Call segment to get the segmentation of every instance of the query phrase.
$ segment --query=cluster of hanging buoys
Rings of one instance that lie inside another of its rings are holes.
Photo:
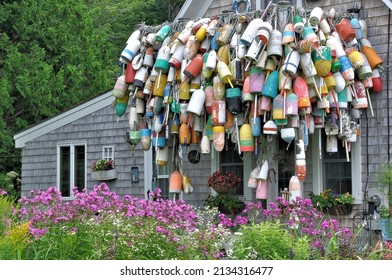
[[[281,134],[282,139],[288,143],[295,142],[296,164],[292,186],[293,192],[299,192],[296,180],[303,181],[306,177],[306,166],[305,151],[308,144],[308,134],[314,134],[314,128],[324,128],[327,135],[326,151],[337,152],[337,139],[341,140],[349,158],[350,142],[354,142],[359,131],[357,123],[354,119],[359,117],[358,110],[370,108],[373,114],[369,90],[377,94],[383,89],[380,74],[383,62],[366,38],[366,23],[346,13],[338,13],[333,9],[325,12],[318,7],[310,10],[288,6],[283,10],[271,1],[265,10],[244,14],[228,13],[213,17],[174,23],[153,27],[143,25],[131,34],[120,56],[122,71],[113,88],[117,116],[121,117],[129,106],[130,143],[134,146],[141,141],[143,150],[156,149],[156,165],[166,165],[169,160],[168,143],[174,146],[172,158],[175,162],[178,145],[199,145],[202,154],[223,150],[227,141],[235,142],[237,153],[259,153],[258,144],[262,133],[270,141],[274,135]],[[265,199],[267,191],[267,180],[259,170],[265,170],[265,166],[256,167],[250,176],[249,187],[256,188],[257,198]],[[188,193],[191,188],[190,183],[179,183],[178,173],[181,168],[178,164],[170,179],[170,192],[177,193],[187,185]],[[277,21],[285,23],[278,30]]]

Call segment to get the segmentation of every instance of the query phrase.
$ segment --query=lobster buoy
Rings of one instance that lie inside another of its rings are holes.
[[[278,86],[279,92],[282,92],[282,90],[290,91],[292,87],[292,78],[287,71],[285,76],[284,73],[283,75],[284,67],[283,65],[279,70],[279,88]]]
[[[210,141],[207,135],[205,133],[202,138],[200,146],[201,146],[201,153],[204,154],[209,154],[210,152]]]
[[[117,98],[123,98],[126,93],[128,89],[128,86],[125,80],[125,75],[122,75],[118,77],[116,82],[112,91],[112,95]]]
[[[184,55],[185,45],[182,45],[182,44],[178,46],[177,47],[174,52],[171,56],[169,61],[169,65],[174,68],[178,69],[181,67],[181,63]]]
[[[225,130],[224,126],[214,126],[212,130],[213,130],[213,145],[215,149],[215,150],[219,152],[223,150],[225,142]]]
[[[346,55],[349,59],[351,64],[354,69],[359,69],[363,66],[365,62],[363,57],[359,51],[355,48],[353,47],[351,47],[346,49]]]
[[[140,49],[141,44],[140,40],[136,39],[129,42],[123,50],[120,56],[126,63],[130,62],[135,56]]]
[[[340,91],[337,90],[338,96],[338,100],[339,108],[347,108],[348,106],[347,92],[347,88],[345,87]]]
[[[342,18],[342,20],[338,23],[336,25],[336,29],[338,33],[340,36],[341,40],[347,43],[353,40],[356,36],[356,34],[350,23],[346,18]]]
[[[226,92],[226,99],[227,109],[234,115],[238,115],[241,111],[241,90],[238,88],[228,88]]]
[[[282,36],[282,44],[285,45],[286,45],[295,41],[295,37],[294,26],[292,23],[288,23],[285,27]]]
[[[361,42],[362,44],[361,51],[366,57],[372,69],[374,69],[379,66],[383,64],[383,62],[381,58],[373,48],[368,40],[364,39],[362,39]]]
[[[268,184],[267,180],[258,180],[256,190],[256,199],[267,199],[268,193]]]
[[[356,35],[355,37],[357,40],[361,40],[363,37],[361,26],[361,25],[358,19],[357,18],[353,18],[350,20],[350,24],[351,26],[354,30]]]
[[[215,126],[224,125],[226,121],[226,102],[221,100],[216,100],[212,102],[212,124]]]
[[[244,31],[240,39],[243,44],[247,46],[251,45],[251,44],[253,40],[256,36],[258,31],[262,25],[263,23],[262,19],[258,18],[255,18],[250,22]]]
[[[287,95],[286,104],[286,115],[289,116],[294,116],[298,115],[298,98],[296,94],[292,93],[291,93]]]
[[[268,57],[274,57],[278,59],[282,56],[282,43],[281,45],[282,39],[282,33],[278,30],[274,29],[271,33],[271,37],[267,45],[267,53]]]
[[[342,67],[340,71],[343,77],[346,81],[352,81],[354,80],[355,74],[350,62],[350,60],[346,57],[348,56],[342,56],[338,58],[341,63]]]
[[[252,67],[249,77],[250,77],[249,92],[253,94],[261,94],[264,84],[265,76],[264,71],[256,67]]]
[[[315,26],[319,24],[322,17],[323,13],[322,9],[320,7],[316,7],[311,11],[309,19],[309,23],[313,26]]]
[[[273,99],[277,96],[278,92],[279,82],[279,73],[277,70],[273,70],[275,71],[272,71],[266,80],[262,90],[262,95],[270,98]]]
[[[212,103],[215,99],[214,94],[214,90],[212,86],[211,82],[207,82],[205,85],[204,91],[205,93],[205,109],[208,115],[212,113]]]
[[[169,25],[165,25],[163,26],[162,26],[158,32],[157,32],[155,36],[155,40],[158,42],[163,42],[165,38],[169,35],[170,31],[170,27]]]
[[[328,135],[326,141],[326,152],[331,153],[337,153],[338,151],[338,140],[336,135]]]
[[[331,70],[332,62],[332,53],[330,48],[326,46],[320,46],[317,50],[313,50],[311,54],[312,54],[312,58],[318,75],[322,77],[323,77],[328,74]]]
[[[266,44],[269,42],[272,30],[272,25],[268,22],[262,22],[262,23],[257,33],[257,35],[261,40],[264,43],[262,44]]]
[[[180,127],[179,134],[179,143],[182,144],[189,145],[191,142],[191,134],[189,130],[188,125],[186,123],[182,123]]]
[[[256,177],[260,170],[260,168],[261,167],[257,166],[251,171],[248,181],[248,187],[251,188],[256,188],[258,182]]]
[[[355,91],[356,93],[356,97],[352,102],[354,108],[357,109],[364,109],[368,108],[368,102],[366,92],[366,90],[362,82],[360,81],[356,81],[354,84]]]
[[[300,15],[295,15],[293,18],[294,25],[294,29],[296,33],[301,34],[302,34],[304,28],[304,24],[303,19]]]
[[[373,89],[372,87],[373,92],[378,93],[380,93],[382,90],[382,80],[379,73],[378,69],[373,69],[371,79],[372,77],[373,85]]]
[[[200,42],[196,40],[195,36],[193,35],[191,35],[188,40],[185,46],[184,53],[184,59],[188,61],[192,60],[197,54],[200,46]]]
[[[187,112],[189,112],[198,115],[196,116],[200,116],[202,112],[203,106],[204,108],[205,98],[205,94],[203,90],[201,89],[197,89],[192,95],[190,99],[189,103],[187,107]]]
[[[272,116],[274,120],[280,120],[285,119],[285,112],[283,96],[282,95],[278,95],[273,99],[272,112]]]
[[[251,126],[248,124],[243,124],[240,129],[240,146],[241,152],[253,152],[254,150],[254,139],[252,135],[252,133]]]
[[[360,80],[364,80],[367,77],[371,77],[372,75],[372,70],[366,57],[363,53],[360,53],[364,61],[363,66],[357,69],[356,71],[357,75]]]
[[[224,99],[225,93],[225,85],[221,79],[219,75],[216,75],[213,79],[213,84],[214,94],[215,100],[220,101]]]
[[[232,82],[231,82],[233,78],[232,74],[229,69],[227,65],[227,64],[222,61],[219,61],[217,65],[217,68],[219,76],[224,84],[229,83],[232,87]]]
[[[265,134],[276,135],[278,132],[278,128],[276,124],[273,120],[269,120],[264,124],[263,129],[263,134]]]
[[[211,75],[212,77],[213,72],[212,70],[208,70],[207,67],[207,62],[209,54],[208,52],[203,55],[203,60],[202,75],[206,80],[210,79]]]
[[[190,80],[195,79],[201,72],[203,65],[203,55],[199,54],[197,54],[186,67],[183,72]]]
[[[121,98],[116,98],[116,107],[115,105],[116,110],[116,114],[119,118],[120,117],[125,114],[126,111],[129,98],[129,96],[130,95],[126,94]]]
[[[299,76],[294,80],[293,89],[294,93],[298,96],[298,108],[301,108],[310,107],[310,101],[308,89],[306,82],[301,76]]]
[[[284,63],[282,67],[282,74],[286,76],[286,75],[290,75],[292,77],[296,75],[300,59],[300,55],[299,54],[296,50],[293,50],[289,52],[289,53],[286,57]]]
[[[242,98],[242,102],[246,102],[250,101],[250,102],[254,101],[254,97],[251,93],[250,91],[250,87],[251,77],[250,76],[247,76],[244,81],[243,83]]]
[[[298,197],[302,198],[302,191],[301,184],[300,180],[302,180],[297,176],[294,175],[290,178],[289,185],[290,200],[295,202],[297,198]]]
[[[262,96],[261,99],[258,99],[258,106],[259,114],[262,115],[265,113],[263,112],[270,112],[272,107],[272,102],[271,98],[270,98],[266,96]]]
[[[182,176],[180,172],[176,170],[170,174],[169,183],[169,192],[172,193],[177,193],[175,194],[181,193],[182,189]]]
[[[148,151],[150,149],[151,145],[151,140],[152,130],[147,128],[143,128],[142,130],[141,128],[141,141],[142,147],[144,151]]]
[[[134,82],[135,74],[136,76],[136,71],[133,67],[131,62],[128,62],[125,72],[125,81],[128,85],[129,84]]]

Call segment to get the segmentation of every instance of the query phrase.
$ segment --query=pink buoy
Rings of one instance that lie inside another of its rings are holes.
[[[268,182],[265,180],[258,180],[256,191],[256,198],[259,199],[267,199],[268,191]]]

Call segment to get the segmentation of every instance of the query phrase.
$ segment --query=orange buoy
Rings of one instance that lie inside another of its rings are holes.
[[[170,174],[169,183],[169,192],[172,193],[181,193],[182,189],[182,176],[180,172],[176,170]]]

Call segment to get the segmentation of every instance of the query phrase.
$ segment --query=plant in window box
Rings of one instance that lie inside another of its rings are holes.
[[[333,215],[347,215],[351,213],[353,205],[354,197],[350,194],[348,192],[343,194],[334,194],[331,189],[325,189],[322,193],[318,195],[311,193],[310,197],[314,207],[328,214]]]
[[[392,162],[385,163],[387,164],[382,165],[378,179],[380,186],[380,191],[384,194],[386,199],[387,199],[388,205],[384,205],[380,207],[379,213],[381,218],[380,223],[383,236],[385,240],[392,240]]]
[[[234,189],[239,186],[241,182],[241,178],[235,175],[232,171],[227,171],[223,172],[220,170],[215,171],[212,175],[211,174],[208,180],[208,186],[213,188],[218,194],[223,194],[229,192],[229,191]]]
[[[98,159],[100,160],[93,161],[91,168],[92,170],[92,179],[95,180],[99,180],[103,181],[116,179],[117,177],[117,173],[114,166],[114,161],[112,160]]]

